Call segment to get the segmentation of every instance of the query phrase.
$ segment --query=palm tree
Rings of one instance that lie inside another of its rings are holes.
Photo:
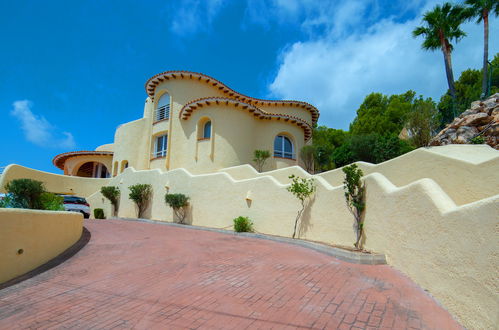
[[[443,51],[446,74],[450,93],[455,103],[456,96],[451,58],[451,53],[453,49],[451,42],[453,39],[457,42],[466,35],[459,27],[466,19],[464,7],[446,2],[442,5],[437,5],[430,11],[425,13],[422,20],[424,25],[413,29],[413,37],[417,37],[423,35],[425,39],[421,47],[426,50],[435,50],[440,49]]]
[[[477,18],[477,24],[483,20],[484,24],[484,48],[483,63],[482,94],[485,97],[487,93],[488,55],[489,24],[488,23],[489,14],[491,13],[497,17],[499,14],[499,1],[495,0],[466,0],[464,4],[468,5],[467,14],[469,18]]]

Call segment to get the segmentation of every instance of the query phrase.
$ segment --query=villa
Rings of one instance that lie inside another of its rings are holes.
[[[254,150],[270,150],[273,156],[267,163],[264,170],[278,169],[296,165],[303,166],[303,161],[299,154],[300,149],[311,140],[313,125],[317,123],[319,112],[315,107],[307,103],[298,101],[277,101],[257,99],[236,92],[223,83],[204,74],[184,71],[168,71],[156,75],[147,80],[145,87],[147,94],[142,118],[119,126],[115,134],[114,143],[100,146],[94,151],[74,151],[57,155],[53,160],[54,165],[63,170],[65,175],[85,177],[104,178],[120,174],[129,166],[139,170],[157,169],[168,170],[183,168],[195,174],[209,173],[223,168],[252,163]]]

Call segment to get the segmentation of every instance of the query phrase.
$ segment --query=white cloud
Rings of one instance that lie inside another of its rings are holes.
[[[183,0],[181,1],[175,1],[175,7],[170,7],[171,14],[169,19],[171,20],[171,30],[175,33],[182,36],[193,34],[197,32],[209,29],[214,19],[218,14],[227,1],[225,0]]]
[[[355,111],[361,103],[366,95],[372,92],[381,92],[387,94],[399,94],[411,89],[420,94],[437,98],[445,92],[447,88],[442,56],[440,52],[428,52],[421,49],[422,39],[413,39],[411,33],[414,28],[421,23],[421,15],[424,11],[433,7],[434,1],[415,1],[402,8],[401,12],[412,10],[419,4],[419,9],[415,18],[402,21],[396,17],[389,16],[381,19],[370,20],[362,26],[356,27],[359,22],[349,20],[353,13],[357,13],[357,19],[371,15],[377,1],[372,1],[371,7],[352,0],[337,6],[328,23],[323,18],[329,15],[327,11],[315,11],[316,15],[309,16],[301,22],[303,27],[311,22],[325,25],[324,33],[285,47],[279,57],[280,61],[276,76],[268,88],[273,97],[305,100],[317,106],[321,112],[320,123],[339,128],[348,128],[348,124],[355,116]],[[468,22],[462,27],[469,35],[454,47],[453,63],[456,80],[462,70],[469,68],[480,68],[483,45],[483,26]],[[499,30],[496,20],[491,20],[489,54],[494,54],[499,51],[496,41]]]
[[[14,101],[11,114],[20,120],[22,129],[27,140],[39,146],[46,147],[55,147],[69,149],[73,149],[76,145],[72,134],[68,132],[62,132],[58,137],[53,135],[56,134],[55,129],[45,118],[34,114],[31,109],[33,105],[31,101],[25,100]]]

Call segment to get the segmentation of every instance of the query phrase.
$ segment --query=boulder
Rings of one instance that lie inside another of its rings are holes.
[[[489,136],[495,136],[495,137],[499,136],[499,124],[494,124],[496,125],[493,125],[484,132],[484,135]]]
[[[467,116],[464,118],[459,122],[459,126],[479,126],[484,125],[490,123],[493,118],[486,113],[475,113],[477,114],[472,114]]]
[[[431,140],[430,145],[462,144],[471,142],[469,141],[480,133],[488,144],[494,148],[499,150],[499,93],[497,93],[483,101],[476,101],[472,102],[470,108],[465,111],[457,117]]]
[[[470,110],[474,111],[474,110],[478,111],[478,109],[480,109],[483,105],[482,101],[475,101],[471,103],[471,105]]]

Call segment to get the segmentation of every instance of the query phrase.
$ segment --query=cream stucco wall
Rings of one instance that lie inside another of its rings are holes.
[[[3,173],[0,177],[0,192],[5,192],[5,186],[10,180],[21,178],[28,178],[44,182],[47,191],[55,193],[77,195],[77,196],[86,197],[100,189],[101,186],[107,185],[110,179],[90,178],[85,178],[55,174],[31,169],[15,164],[13,164],[6,167]]]
[[[151,124],[150,118],[147,117],[124,124],[118,127],[115,134],[113,164],[117,161],[120,167],[123,161],[128,161],[129,166],[139,169],[148,169],[150,156]],[[120,174],[121,168],[118,171]]]
[[[383,166],[393,166],[387,162],[377,166],[378,171],[365,176],[367,188],[366,233],[365,248],[386,254],[389,263],[405,273],[434,296],[468,328],[490,328],[497,322],[497,291],[499,284],[498,236],[499,216],[499,185],[493,186],[486,197],[472,193],[465,204],[458,206],[444,189],[453,189],[451,183],[455,178],[447,173],[470,165],[446,147],[441,152],[415,151],[398,159],[400,170],[390,172]],[[195,225],[231,229],[232,219],[240,215],[250,216],[258,232],[290,237],[299,203],[286,189],[289,175],[309,176],[301,168],[293,167],[259,174],[247,166],[241,166],[210,174],[194,175],[183,169],[178,169],[167,172],[156,170],[138,172],[131,168],[109,182],[122,190],[119,217],[136,217],[136,209],[127,198],[129,185],[148,182],[154,189],[153,201],[146,215],[153,220],[173,221],[172,211],[164,203],[164,192],[183,193],[190,197],[188,221]],[[353,219],[345,205],[343,189],[334,176],[326,174],[314,176],[318,188],[315,195],[304,215],[299,230],[299,238],[341,245],[350,246],[354,243]],[[468,175],[480,177],[483,164],[491,164],[488,174],[491,183],[499,176],[499,152],[488,153],[492,149],[470,146],[465,154],[474,153],[481,161],[468,168]],[[413,162],[420,163],[446,164],[447,172],[433,171],[426,173],[432,178],[420,178],[416,175],[414,181],[400,184],[403,178],[410,178],[414,169]],[[88,198],[93,208],[103,206],[110,215],[110,205],[97,193]],[[460,180],[460,188],[468,192],[476,184],[470,180]],[[396,186],[387,176],[400,181]],[[250,177],[236,180],[232,175]]]
[[[114,150],[114,144],[112,143],[108,144],[105,144],[100,146],[95,149],[95,151],[106,151],[113,152]]]
[[[82,233],[83,218],[82,214],[71,212],[62,212],[16,209],[0,209],[0,284],[30,271],[54,258],[78,241]]]
[[[116,132],[113,147],[114,152],[113,165],[127,159],[130,166],[138,170],[151,169],[169,170],[177,168],[185,168],[194,173],[207,173],[231,166],[252,163],[254,149],[265,149],[273,152],[274,137],[281,133],[285,133],[292,139],[297,160],[271,158],[266,165],[266,170],[268,170],[303,164],[299,158],[299,151],[305,143],[303,129],[291,123],[292,121],[259,119],[248,112],[229,104],[209,105],[194,111],[188,119],[179,118],[180,110],[188,103],[199,98],[214,97],[228,97],[228,95],[212,85],[197,79],[173,79],[159,84],[155,90],[154,100],[150,98],[146,100],[143,118],[120,126]],[[261,105],[262,110],[274,113],[289,114],[303,119],[311,124],[312,118],[309,111],[295,105],[283,103],[279,105]],[[170,97],[170,119],[154,123],[154,112],[160,97],[167,93]],[[157,136],[168,134],[168,151],[166,157],[155,159],[151,156]],[[209,118],[212,122],[213,135],[209,141],[198,141],[198,124],[204,118]],[[112,169],[111,173],[121,173],[121,166],[118,170]]]

